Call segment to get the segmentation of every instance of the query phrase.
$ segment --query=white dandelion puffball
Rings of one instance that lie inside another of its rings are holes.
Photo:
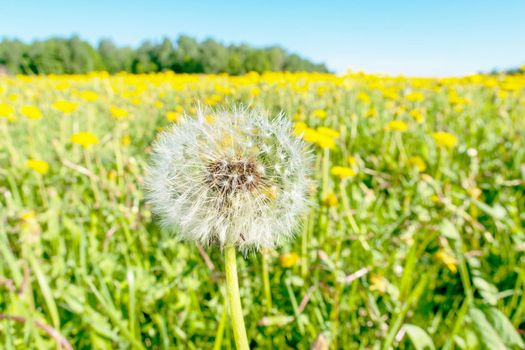
[[[310,186],[309,176],[311,165],[311,157],[304,142],[292,134],[291,123],[281,114],[270,120],[266,112],[239,107],[229,111],[220,111],[210,114],[205,110],[199,110],[195,118],[185,116],[182,121],[160,135],[154,144],[146,182],[148,199],[164,227],[175,229],[180,239],[200,242],[205,245],[217,244],[221,247],[232,245],[245,252],[278,245],[292,236],[300,216],[308,207],[307,197]]]

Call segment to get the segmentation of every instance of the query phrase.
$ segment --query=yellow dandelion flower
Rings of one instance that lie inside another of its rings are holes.
[[[317,130],[317,132],[323,135],[334,138],[338,138],[340,135],[340,133],[338,131],[331,128],[323,127],[318,127]]]
[[[88,102],[94,102],[98,100],[99,98],[98,94],[96,92],[87,90],[88,91],[84,91],[80,92],[79,96],[85,101]]]
[[[116,119],[123,119],[128,117],[129,116],[129,112],[126,109],[120,108],[116,106],[111,106],[109,109],[112,116],[113,117]]]
[[[435,254],[436,258],[440,260],[441,262],[447,266],[451,272],[456,273],[457,271],[457,266],[458,262],[456,258],[444,250],[442,249]]]
[[[302,122],[295,122],[294,125],[294,133],[297,137],[298,136],[302,135],[304,131],[308,129],[308,127],[306,123]]]
[[[73,134],[71,138],[71,142],[75,144],[81,145],[82,147],[86,149],[90,147],[99,143],[99,141],[96,135],[92,133],[88,132],[78,132],[74,134]]]
[[[334,207],[338,205],[339,203],[339,202],[335,194],[331,192],[325,195],[322,200],[322,204],[327,207]]]
[[[300,134],[304,135],[301,137],[307,142],[312,143],[316,143],[318,140],[320,135],[317,132],[317,131],[311,128],[307,128]]]
[[[28,159],[26,162],[26,167],[40,174],[46,174],[49,170],[49,165],[46,161],[37,159]]]
[[[347,159],[348,163],[352,166],[358,165],[357,164],[357,158],[354,156],[348,156]]]
[[[41,119],[43,115],[41,111],[38,107],[29,105],[26,105],[21,107],[21,113],[26,117],[30,119],[36,120]]]
[[[409,166],[410,165],[418,169],[419,172],[422,172],[426,170],[426,165],[424,161],[421,157],[417,156],[413,156],[408,159]]]
[[[251,89],[249,94],[250,94],[251,97],[255,97],[259,96],[261,92],[260,88],[256,87],[255,87]]]
[[[407,124],[403,121],[399,120],[393,120],[388,123],[387,124],[384,129],[387,131],[392,131],[405,132],[408,128]]]
[[[279,261],[280,259],[280,263],[283,268],[287,268],[292,267],[297,264],[300,259],[299,255],[294,252],[290,252],[292,253],[286,253],[280,256]]]
[[[167,111],[165,115],[166,119],[170,122],[177,122],[179,121],[181,117],[180,113],[173,111]]]
[[[368,117],[366,118],[377,116],[378,113],[376,108],[371,108],[365,113],[365,117]]]
[[[409,114],[413,119],[419,123],[423,122],[424,121],[424,117],[423,113],[419,110],[418,109],[414,109],[410,111]]]
[[[357,95],[357,100],[364,103],[369,103],[371,102],[371,98],[367,93],[363,92],[359,92]]]
[[[356,174],[356,173],[352,168],[340,166],[335,166],[331,168],[331,174],[335,176],[339,177],[342,179],[350,177],[354,177]]]
[[[419,102],[424,100],[425,96],[423,93],[419,92],[412,92],[406,95],[406,99],[411,102]]]
[[[164,103],[160,101],[155,101],[154,103],[154,107],[158,109],[162,109],[164,107]]]
[[[16,119],[15,115],[14,117],[15,110],[11,105],[4,103],[0,103],[0,118],[4,118],[10,121],[12,121]]]
[[[59,100],[55,102],[54,102],[52,106],[57,110],[65,114],[70,114],[76,111],[78,107],[78,104],[74,102],[63,100]]]
[[[325,110],[321,109],[317,109],[312,112],[313,116],[317,118],[322,119],[326,118],[327,114],[327,112]]]
[[[433,132],[432,136],[434,140],[439,146],[450,149],[454,148],[457,145],[458,141],[456,137],[452,134],[447,132]]]
[[[124,146],[129,146],[131,143],[131,137],[129,135],[125,135],[121,137],[121,144]]]
[[[323,134],[317,133],[317,138],[316,142],[321,148],[326,149],[334,149],[336,146],[335,140],[331,137]],[[304,138],[305,140],[307,139],[305,138]]]

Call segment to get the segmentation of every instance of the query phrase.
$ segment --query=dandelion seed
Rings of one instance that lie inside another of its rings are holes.
[[[149,200],[164,226],[176,229],[179,237],[184,240],[196,241],[204,245],[217,244],[222,247],[233,245],[242,251],[258,250],[263,247],[274,247],[292,236],[299,216],[307,208],[308,178],[311,157],[305,152],[305,143],[293,136],[290,123],[281,115],[270,121],[264,112],[252,112],[239,107],[231,112],[223,111],[213,114],[214,120],[211,124],[207,122],[208,111],[199,110],[196,118],[185,117],[170,130],[160,135],[153,148],[152,161],[148,171],[147,186]]]

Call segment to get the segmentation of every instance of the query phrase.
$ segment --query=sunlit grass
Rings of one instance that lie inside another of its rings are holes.
[[[0,78],[0,342],[7,349],[64,347],[105,349],[122,348],[234,348],[232,332],[226,319],[223,260],[219,251],[176,242],[172,235],[157,228],[143,199],[143,176],[150,145],[157,131],[178,120],[183,112],[194,113],[196,104],[225,105],[238,102],[284,112],[295,121],[295,132],[311,144],[317,158],[313,207],[295,241],[281,249],[239,260],[241,291],[247,329],[253,348],[305,348],[324,337],[332,348],[413,348],[429,342],[436,348],[475,349],[478,343],[490,348],[521,346],[525,323],[525,231],[525,76],[476,76],[448,79],[407,79],[354,74],[342,77],[324,74],[253,74],[237,77],[163,74],[140,76],[95,74],[78,76]]]

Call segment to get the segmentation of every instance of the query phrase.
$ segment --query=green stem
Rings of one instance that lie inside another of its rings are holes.
[[[230,315],[237,350],[248,350],[249,348],[243,316],[238,283],[236,259],[236,252],[234,246],[228,246],[224,248],[225,259],[226,283],[228,300],[230,307]]]
[[[268,255],[269,253],[268,248],[263,248],[262,251],[262,271],[263,285],[267,312],[270,312],[272,307],[272,303],[270,283],[269,276],[268,259]]]

